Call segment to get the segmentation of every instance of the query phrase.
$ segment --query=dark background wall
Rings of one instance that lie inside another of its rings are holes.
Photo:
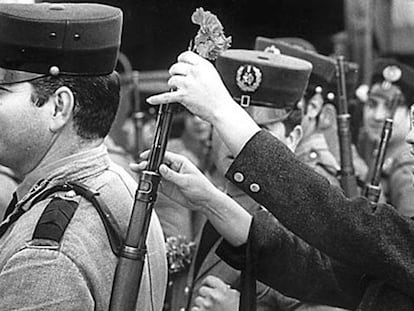
[[[196,34],[198,26],[191,23],[191,16],[196,8],[201,7],[217,15],[224,27],[226,35],[231,35],[233,39],[233,48],[253,48],[255,37],[259,35],[271,37],[292,36],[300,36],[312,42],[321,53],[328,54],[333,50],[329,37],[344,28],[343,0],[204,0],[123,0],[119,1],[103,0],[97,2],[109,4],[122,8],[124,12],[124,24],[123,41],[121,49],[132,62],[134,69],[141,70],[166,69],[173,63],[177,55],[187,47],[189,42]],[[83,1],[59,1],[63,2],[85,2]]]

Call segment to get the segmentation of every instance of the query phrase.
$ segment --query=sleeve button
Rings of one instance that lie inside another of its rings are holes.
[[[256,183],[252,183],[250,186],[250,191],[254,193],[256,193],[260,191],[260,186]]]
[[[238,172],[236,172],[233,177],[236,182],[240,183],[244,181],[244,175],[242,173]]]

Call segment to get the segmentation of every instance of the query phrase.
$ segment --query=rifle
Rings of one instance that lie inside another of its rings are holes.
[[[138,187],[136,191],[134,203],[125,241],[119,253],[119,260],[116,268],[110,302],[110,311],[131,311],[135,310],[143,272],[146,252],[146,239],[150,222],[153,206],[156,200],[157,192],[160,180],[159,167],[163,160],[166,149],[173,113],[173,108],[179,104],[165,104],[160,106],[157,117],[155,134],[146,169],[142,172],[138,183]],[[201,28],[195,39],[196,45],[193,47],[190,43],[190,50],[195,50],[204,57],[213,60],[217,57],[220,52],[228,48],[230,45],[231,38],[226,38],[222,32],[217,32],[217,26],[222,27],[216,16],[213,15],[209,12],[199,8],[193,13],[192,20],[194,23],[199,24]]]
[[[336,73],[338,93],[338,113],[337,117],[339,144],[340,149],[341,175],[340,180],[341,186],[344,191],[346,196],[350,198],[357,196],[357,182],[354,169],[352,158],[350,122],[350,115],[348,112],[348,106],[346,90],[346,83],[344,57],[339,55],[337,58],[337,64]]]
[[[384,122],[382,130],[381,137],[380,141],[374,153],[376,157],[373,168],[370,173],[370,181],[365,187],[362,195],[369,199],[370,202],[377,203],[379,199],[381,191],[380,184],[382,168],[385,158],[385,156],[389,140],[392,134],[393,118],[394,114],[399,102],[402,100],[402,94],[399,92],[392,96],[390,113]]]
[[[135,194],[135,198],[126,238],[119,255],[119,261],[116,268],[112,290],[110,305],[110,311],[121,310],[135,310],[139,290],[141,282],[146,252],[146,240],[153,207],[156,199],[160,176],[158,169],[163,159],[171,125],[173,109],[173,105],[169,104],[165,104],[160,106],[157,117],[156,128],[156,132],[150,152],[149,161],[147,167],[141,174],[137,189]]]

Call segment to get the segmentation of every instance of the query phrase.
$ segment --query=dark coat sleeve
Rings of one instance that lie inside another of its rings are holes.
[[[249,237],[254,239],[251,251],[255,254],[256,276],[258,280],[288,296],[296,298],[303,301],[337,306],[354,310],[361,299],[364,287],[363,274],[330,258],[305,242],[288,230],[270,214],[266,211],[260,211],[254,215],[254,220],[252,224]],[[233,267],[241,270],[245,268],[245,246],[235,248],[224,241],[217,250],[217,254]]]
[[[341,261],[357,270],[384,281],[412,297],[414,296],[414,221],[397,213],[393,207],[385,204],[372,204],[364,198],[347,199],[339,188],[330,185],[327,180],[297,160],[291,151],[278,140],[267,132],[261,131],[250,139],[236,158],[226,175],[231,181],[270,211],[288,229],[310,244],[333,258]]]

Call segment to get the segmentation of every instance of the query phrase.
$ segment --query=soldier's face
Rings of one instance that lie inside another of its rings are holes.
[[[370,96],[367,103],[364,106],[363,113],[364,127],[368,135],[371,140],[378,140],[381,138],[381,134],[385,119],[391,115],[391,107],[389,107],[386,99],[382,97],[378,96]],[[392,135],[389,141],[395,141],[400,139],[404,139],[407,134],[409,130],[410,123],[408,110],[406,106],[398,106],[395,111],[393,120],[394,120],[393,124]]]
[[[32,86],[28,82],[4,86],[0,87],[0,164],[7,166],[14,170],[18,175],[24,175],[33,169],[47,152],[46,146],[51,139],[51,135],[47,121],[52,112],[45,105],[41,107],[36,107],[32,99]]]

